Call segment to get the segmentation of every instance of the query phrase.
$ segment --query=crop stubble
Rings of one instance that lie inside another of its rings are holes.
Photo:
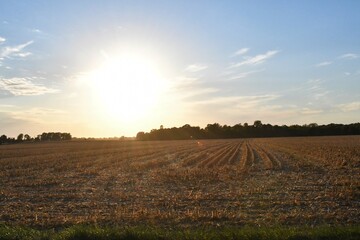
[[[356,136],[346,137],[326,137],[255,139],[168,141],[139,142],[133,141],[92,141],[55,143],[24,144],[0,146],[0,222],[42,226],[58,226],[79,223],[122,224],[134,225],[138,224],[181,225],[236,225],[249,224],[262,225],[285,224],[289,225],[346,224],[359,224],[360,152],[360,137]]]

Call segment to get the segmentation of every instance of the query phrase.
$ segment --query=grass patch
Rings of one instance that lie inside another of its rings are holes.
[[[172,229],[167,229],[147,227],[108,227],[86,226],[74,226],[57,231],[53,230],[38,230],[25,227],[12,227],[0,225],[0,240],[79,240],[136,240],[141,239],[150,240],[185,239],[189,240],[202,239],[227,239],[236,240],[234,239],[249,240],[261,239],[268,240],[278,239],[285,240],[297,240],[304,239],[309,240],[342,239],[355,240],[360,239],[360,226],[336,226],[302,227],[236,227],[210,228]]]

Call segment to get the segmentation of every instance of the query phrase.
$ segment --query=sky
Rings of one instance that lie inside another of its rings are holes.
[[[204,127],[210,122],[231,125],[246,122],[250,124],[257,120],[274,125],[348,123],[360,122],[360,1],[353,0],[283,1],[210,1],[110,1],[77,0],[49,1],[32,0],[28,1],[0,1],[0,134],[15,137],[21,132],[34,136],[43,132],[68,132],[77,137],[94,137],[135,136],[138,131],[149,131],[162,125],[166,127],[179,127],[187,124]]]

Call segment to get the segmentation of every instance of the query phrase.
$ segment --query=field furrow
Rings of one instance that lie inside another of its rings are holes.
[[[201,162],[209,156],[217,152],[227,145],[229,144],[226,141],[225,143],[215,144],[217,145],[204,146],[198,149],[198,151],[194,151],[194,153],[189,155],[189,156],[184,159],[183,158],[182,166],[189,166],[196,165],[200,162]]]
[[[301,224],[314,225],[343,223],[358,225],[360,221],[359,209],[360,167],[360,136],[355,136],[341,137],[280,138],[236,139],[143,142],[137,141],[78,141],[62,143],[17,144],[0,147],[0,223],[52,228],[78,223],[115,224],[157,224],[169,226],[188,225],[266,225],[277,224],[296,225]]]
[[[226,154],[228,151],[234,147],[233,143],[228,143],[226,146],[220,149],[214,153],[212,154],[208,154],[207,158],[206,158],[197,164],[197,167],[201,167],[199,168],[206,167],[210,167],[214,166],[214,165],[218,160],[222,158],[224,154]]]

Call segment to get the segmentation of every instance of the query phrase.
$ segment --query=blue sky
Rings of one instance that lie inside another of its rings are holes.
[[[316,122],[320,124],[358,122],[360,118],[360,26],[360,1],[35,1],[0,1],[0,133],[15,136],[21,132],[33,135],[46,131],[65,131],[77,136],[105,137],[126,135],[133,136],[139,131],[148,131],[161,125],[168,127],[190,124],[204,127],[207,123],[234,124],[254,121],[258,119],[270,124],[302,124]]]

